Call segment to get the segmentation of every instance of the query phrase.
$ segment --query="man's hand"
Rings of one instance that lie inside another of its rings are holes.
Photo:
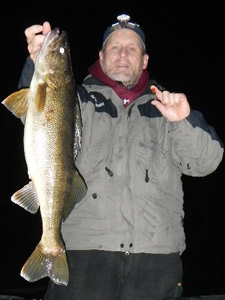
[[[28,45],[28,47],[27,47],[30,54],[30,56],[34,63],[40,50],[46,35],[51,29],[49,22],[44,22],[43,25],[33,25],[29,27],[25,30],[25,34]]]
[[[190,113],[190,106],[185,95],[182,93],[171,93],[167,91],[161,91],[155,86],[150,86],[155,88],[156,96],[157,100],[154,100],[150,103],[153,105],[161,112],[161,114],[171,122],[178,121],[185,119]]]

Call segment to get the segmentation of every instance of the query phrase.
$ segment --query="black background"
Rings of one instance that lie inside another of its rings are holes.
[[[0,97],[1,101],[11,93],[17,90],[17,85],[21,70],[28,52],[24,34],[24,30],[32,24],[41,24],[48,19],[53,27],[58,27],[62,30],[66,30],[69,38],[74,72],[77,83],[81,83],[87,72],[88,67],[97,59],[101,44],[104,30],[115,21],[118,14],[128,13],[132,19],[143,27],[146,34],[150,77],[155,79],[163,85],[170,91],[184,92],[187,96],[192,108],[202,112],[209,124],[214,127],[222,141],[225,141],[224,130],[224,101],[225,97],[224,82],[225,28],[222,14],[223,10],[222,3],[198,1],[137,1],[132,4],[128,1],[92,1],[78,0],[71,3],[64,1],[58,3],[30,2],[16,3],[4,1],[7,8],[1,10],[0,26],[1,80]],[[185,216],[184,223],[186,235],[187,250],[182,254],[184,269],[184,296],[201,295],[214,295],[225,294],[225,263],[224,255],[225,251],[224,184],[224,160],[214,173],[202,178],[195,178],[183,177],[185,196]],[[35,283],[29,283],[20,277],[20,269],[40,239],[41,233],[41,225],[40,214],[32,215],[10,201],[11,195],[28,182],[27,170],[23,150],[23,124],[1,105],[0,110],[1,133],[0,162],[0,215],[0,292],[5,293],[9,291],[16,294],[20,290],[26,290],[33,289],[43,291],[49,279],[43,279]]]

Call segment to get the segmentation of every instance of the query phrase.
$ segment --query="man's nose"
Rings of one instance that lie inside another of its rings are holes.
[[[127,55],[127,51],[125,47],[122,47],[120,50],[120,56],[122,57],[126,57]]]

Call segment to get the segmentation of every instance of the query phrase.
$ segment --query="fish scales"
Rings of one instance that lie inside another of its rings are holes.
[[[31,181],[12,196],[11,200],[32,213],[36,213],[39,207],[42,220],[42,236],[39,243],[22,268],[21,275],[27,280],[32,282],[48,276],[54,283],[68,285],[69,271],[64,244],[61,234],[61,223],[69,215],[75,204],[83,198],[87,188],[84,180],[76,168],[74,161],[80,152],[81,144],[82,119],[72,70],[69,45],[66,32],[59,33],[59,29],[54,29],[47,34],[41,50],[35,63],[35,70],[29,89],[23,89],[14,93],[5,99],[3,103],[13,114],[22,119],[25,115],[24,142],[24,148],[29,177]]]

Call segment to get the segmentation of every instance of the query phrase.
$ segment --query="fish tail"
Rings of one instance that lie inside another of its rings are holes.
[[[59,250],[53,252],[44,253],[42,249],[43,249],[40,242],[33,252],[24,265],[21,271],[21,276],[29,282],[33,282],[48,276],[55,284],[62,285],[67,285],[69,278],[69,272],[66,254],[64,248],[60,248]]]

